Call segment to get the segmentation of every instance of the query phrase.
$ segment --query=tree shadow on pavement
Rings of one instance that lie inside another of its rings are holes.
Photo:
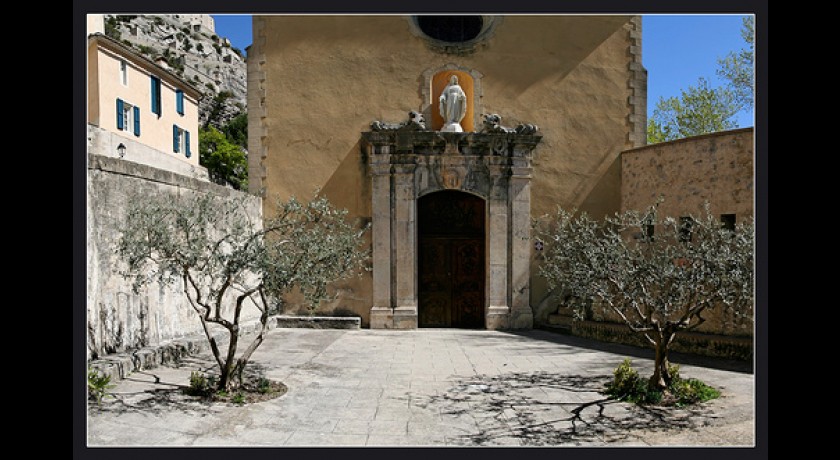
[[[475,432],[458,435],[458,440],[465,445],[484,445],[505,444],[515,440],[519,444],[532,446],[551,445],[605,444],[635,441],[632,431],[658,431],[695,429],[712,423],[716,417],[711,410],[700,405],[693,408],[638,406],[609,399],[602,392],[612,376],[605,375],[589,376],[541,373],[514,373],[492,376],[476,376],[459,381],[444,393],[429,397],[428,407],[438,407],[443,418],[468,415],[475,419],[478,428]]]
[[[121,381],[117,390],[104,397],[101,404],[89,403],[89,414],[93,415],[106,413],[114,415],[133,413],[153,414],[157,415],[172,412],[203,416],[212,414],[222,407],[234,405],[230,403],[215,401],[208,398],[187,394],[191,372],[197,371],[209,376],[218,376],[218,368],[209,361],[196,358],[181,361],[152,369],[134,372]],[[256,363],[249,363],[244,372],[244,381],[256,380],[265,375],[265,367]]]

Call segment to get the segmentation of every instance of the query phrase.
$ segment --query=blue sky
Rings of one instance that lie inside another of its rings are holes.
[[[648,113],[652,111],[660,97],[679,96],[681,90],[697,82],[698,78],[705,77],[714,87],[721,83],[716,75],[717,59],[745,47],[740,32],[743,16],[737,15],[644,15],[643,20],[643,35],[642,50],[643,64],[648,71]],[[243,50],[252,43],[251,15],[214,15],[217,35],[229,38],[233,46]],[[742,112],[736,117],[739,127],[753,126],[752,112]]]

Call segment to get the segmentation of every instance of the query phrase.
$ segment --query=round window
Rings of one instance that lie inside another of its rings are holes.
[[[428,36],[434,39],[450,43],[462,43],[475,39],[482,32],[483,22],[482,16],[417,16],[417,24],[421,31]]]
[[[424,15],[410,16],[410,21],[412,33],[426,40],[433,49],[447,53],[463,54],[475,51],[478,44],[483,43],[491,34],[502,18],[498,16],[484,16],[476,15],[464,16],[448,15],[444,16]]]

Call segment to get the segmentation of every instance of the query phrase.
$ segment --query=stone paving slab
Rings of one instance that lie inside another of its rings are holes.
[[[670,410],[638,407],[606,399],[600,392],[616,366],[628,355],[642,375],[653,369],[647,352],[622,345],[600,343],[544,331],[508,332],[441,329],[423,329],[414,331],[274,329],[253,356],[254,368],[289,387],[287,394],[272,400],[245,406],[203,403],[181,393],[192,371],[213,371],[213,362],[208,355],[188,356],[177,365],[132,373],[118,383],[101,406],[89,405],[87,429],[88,446],[639,446],[751,446],[754,442],[753,374],[733,363],[679,361],[682,376],[699,378],[721,389],[723,397],[690,409]]]

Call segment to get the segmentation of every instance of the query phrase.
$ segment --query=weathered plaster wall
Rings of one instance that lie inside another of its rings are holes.
[[[177,284],[166,287],[153,283],[136,294],[132,292],[130,284],[119,275],[122,266],[114,251],[128,202],[135,193],[144,196],[160,195],[187,198],[201,194],[214,194],[222,200],[238,196],[246,196],[249,215],[262,226],[262,207],[260,198],[248,195],[195,178],[133,162],[89,153],[88,169],[87,232],[87,300],[88,356],[133,350],[146,346],[156,346],[173,339],[202,333],[200,322],[182,294],[183,287]],[[258,311],[251,305],[243,309],[242,320],[258,319]]]
[[[500,113],[504,126],[531,123],[538,124],[544,137],[535,154],[532,192],[532,217],[552,211],[557,205],[583,208],[596,215],[619,210],[618,153],[644,143],[638,132],[644,125],[644,72],[640,63],[640,19],[627,16],[505,16],[488,39],[472,53],[463,55],[445,54],[434,50],[424,39],[412,33],[407,16],[254,16],[254,43],[249,50],[249,126],[253,131],[249,140],[251,190],[265,192],[265,213],[272,213],[274,197],[310,197],[317,188],[339,206],[347,207],[354,217],[371,218],[371,186],[358,139],[373,120],[404,122],[410,109],[428,113],[431,105],[437,109],[423,75],[436,68],[472,69],[481,75],[480,90],[476,92],[475,113]],[[341,286],[344,298],[334,305],[360,313],[366,325],[371,304],[371,277]],[[532,269],[531,305],[544,301],[546,293],[536,280]]]

